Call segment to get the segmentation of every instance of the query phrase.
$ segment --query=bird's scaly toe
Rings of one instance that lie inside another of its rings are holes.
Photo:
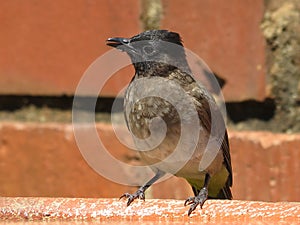
[[[137,191],[133,194],[126,193],[122,195],[119,199],[126,198],[128,199],[127,204],[128,207],[135,199],[138,199],[145,200],[145,195],[143,191],[141,190],[139,190]]]

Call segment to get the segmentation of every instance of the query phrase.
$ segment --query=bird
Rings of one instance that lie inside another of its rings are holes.
[[[188,217],[198,206],[202,207],[207,199],[232,199],[231,189],[233,180],[230,150],[226,126],[221,111],[211,93],[198,81],[192,73],[188,63],[182,39],[178,33],[167,30],[148,30],[129,38],[119,37],[108,38],[105,44],[128,54],[135,69],[135,73],[126,90],[124,100],[124,115],[127,126],[138,147],[141,160],[153,170],[155,174],[150,180],[143,185],[133,194],[125,193],[120,198],[127,198],[127,207],[136,199],[145,200],[145,191],[153,184],[167,174],[171,174],[186,179],[192,188],[194,195],[185,199],[184,206],[189,206]],[[158,139],[156,133],[164,134],[163,139],[156,143]],[[168,157],[176,151],[175,156],[168,161]],[[181,141],[181,136],[185,136],[185,140]]]

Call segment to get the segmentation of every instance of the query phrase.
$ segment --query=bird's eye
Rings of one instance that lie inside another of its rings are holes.
[[[148,45],[144,46],[143,49],[144,53],[149,54],[147,55],[151,55],[154,51],[154,48],[152,46]]]
[[[122,41],[124,44],[128,44],[129,42],[129,40],[124,38]]]

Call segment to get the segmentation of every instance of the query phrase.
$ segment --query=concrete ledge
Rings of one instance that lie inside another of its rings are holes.
[[[199,208],[188,218],[187,213],[188,207],[183,206],[184,200],[172,200],[148,199],[144,202],[139,200],[133,203],[130,207],[126,207],[125,201],[114,199],[105,198],[101,199],[81,198],[8,198],[0,198],[0,221],[39,221],[43,220],[52,221],[78,221],[97,221],[101,222],[116,221],[124,221],[138,222],[150,221],[173,222],[212,222],[216,223],[227,222],[252,223],[265,222],[269,224],[277,223],[281,220],[290,224],[296,224],[300,222],[300,203],[289,202],[281,203],[274,203],[247,201],[210,200],[206,202],[202,210]]]

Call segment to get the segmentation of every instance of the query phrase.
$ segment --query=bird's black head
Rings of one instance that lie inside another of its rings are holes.
[[[116,37],[107,39],[107,45],[114,47],[120,50],[125,52],[129,55],[136,70],[136,72],[141,73],[145,72],[149,74],[152,72],[157,74],[159,72],[158,67],[162,73],[164,69],[167,69],[181,67],[188,67],[187,64],[184,50],[180,36],[178,33],[172,32],[165,30],[150,30],[141,33],[130,38],[126,38]]]

